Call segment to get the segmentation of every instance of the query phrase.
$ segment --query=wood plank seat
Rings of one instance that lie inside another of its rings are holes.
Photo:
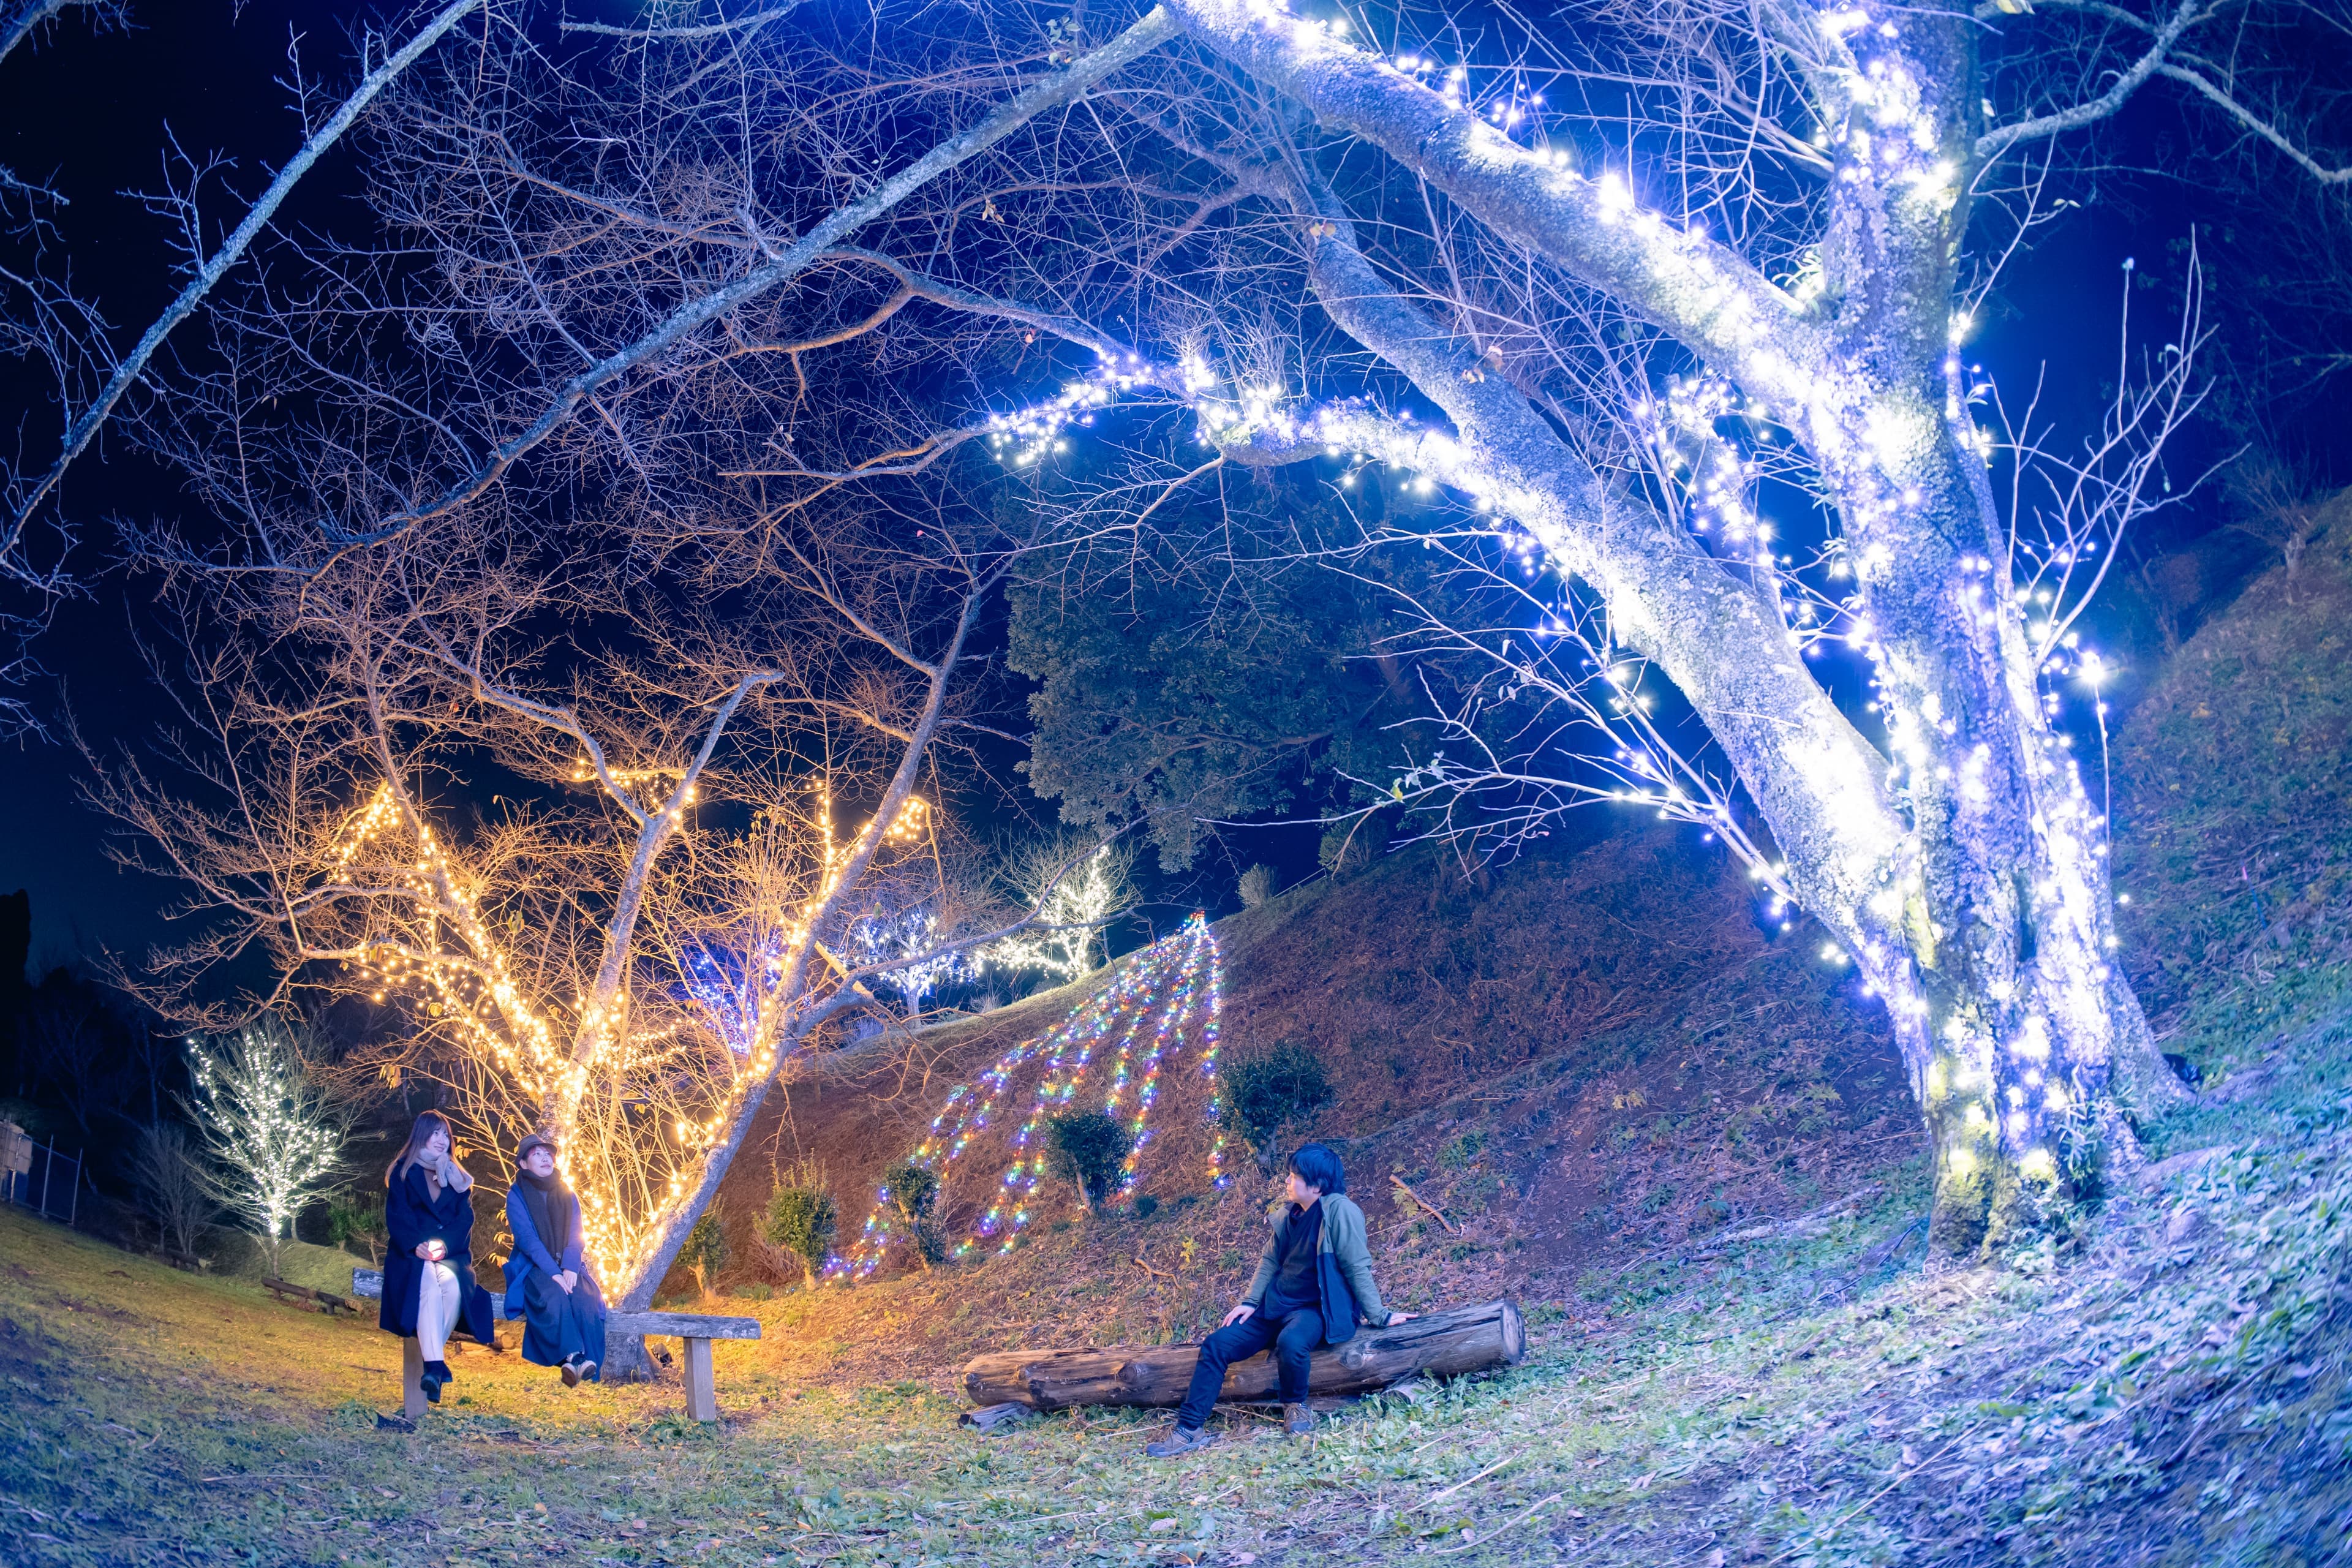
[[[263,1286],[280,1300],[323,1312],[331,1317],[338,1311],[357,1312],[356,1303],[345,1297],[276,1278],[267,1278],[262,1280]]]
[[[759,1320],[748,1317],[657,1311],[639,1312],[610,1312],[606,1323],[607,1342],[632,1337],[676,1337],[683,1342],[685,1351],[687,1403],[689,1418],[699,1421],[718,1421],[711,1343],[718,1339],[756,1341],[762,1337]]]

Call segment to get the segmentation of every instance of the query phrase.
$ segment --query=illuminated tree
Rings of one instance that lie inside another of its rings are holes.
[[[978,72],[943,63],[914,98],[938,122],[909,158],[900,120],[871,123],[856,155],[800,107],[857,73],[804,29],[779,58],[740,55],[737,122],[715,115],[697,58],[657,50],[650,76],[626,39],[561,70],[519,35],[493,29],[463,69],[425,56],[371,110],[370,210],[430,275],[274,239],[271,264],[210,300],[211,356],[125,427],[186,475],[207,519],[133,536],[142,563],[161,574],[177,646],[157,667],[183,710],[152,750],[105,758],[96,798],[142,843],[129,857],[188,886],[195,936],[156,958],[142,991],[173,1017],[218,1027],[296,988],[365,1001],[390,1015],[359,1068],[439,1083],[464,1140],[499,1160],[526,1129],[553,1131],[597,1268],[619,1305],[641,1310],[682,1249],[778,1078],[836,1037],[840,1017],[1025,924],[1017,910],[958,897],[923,784],[981,721],[974,626],[1043,524],[992,503],[991,474],[948,459],[983,431],[934,439],[866,374],[932,291],[859,300],[879,272],[848,241],[934,184],[1033,133],[1166,27],[1092,56]],[[579,139],[591,119],[656,152],[634,173]],[[926,930],[864,946],[858,924],[879,910],[925,910]],[[707,179],[749,136],[764,153],[734,191]],[[269,986],[218,1002],[232,961],[267,965]],[[612,197],[666,213],[654,226],[608,221]]]
[[[2102,668],[2080,649],[2078,619],[2130,523],[2173,495],[2162,442],[2194,409],[2195,308],[2137,339],[2105,426],[2060,442],[2006,408],[1964,350],[2005,254],[2053,195],[2051,150],[2153,83],[2170,83],[2332,182],[2256,100],[2277,83],[2233,79],[2210,61],[2231,24],[2219,10],[1989,4],[1975,13],[1774,5],[1589,5],[1469,51],[1435,19],[1295,11],[1276,0],[1168,0],[1185,41],[1129,70],[1092,157],[992,195],[1018,266],[960,260],[959,280],[1052,300],[1087,379],[1004,417],[1000,449],[1009,466],[1038,469],[1122,407],[1118,463],[1074,465],[1053,482],[1071,533],[1104,557],[1213,485],[1227,533],[1265,516],[1241,474],[1297,464],[1360,506],[1367,550],[1403,536],[1518,592],[1501,621],[1405,615],[1412,635],[1487,668],[1386,783],[1393,805],[1476,805],[1454,824],[1495,847],[1581,799],[1629,801],[1689,822],[1738,853],[1777,900],[1809,911],[1886,1006],[1935,1145],[1936,1243],[1961,1254],[2029,1233],[2095,1188],[2103,1158],[2137,1149],[2125,1113],[2158,1114],[2182,1098],[2113,958],[2105,813],[2051,711],[2069,699],[2095,715]],[[1706,742],[1691,746],[1657,704],[1668,684]]]
[[[310,1076],[283,1028],[261,1022],[211,1039],[191,1038],[186,1046],[193,1092],[188,1107],[215,1165],[211,1183],[217,1200],[252,1224],[264,1244],[272,1277],[279,1273],[280,1245],[304,1205],[331,1189],[339,1172],[346,1121]]]
[[[991,945],[982,955],[989,964],[1008,970],[1042,972],[1058,984],[1076,979],[1099,966],[1105,924],[1133,905],[1132,851],[1112,844],[1091,849],[1056,843],[1033,850],[1019,876],[1025,901],[1039,910],[1034,928]]]

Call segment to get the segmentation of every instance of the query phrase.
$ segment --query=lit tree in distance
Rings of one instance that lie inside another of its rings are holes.
[[[1007,970],[1042,972],[1062,984],[1094,971],[1104,942],[1103,926],[1133,904],[1132,850],[1108,843],[1074,859],[1068,850],[1050,848],[1033,851],[1022,879],[1039,914],[1034,928],[983,950],[982,956],[988,964]]]
[[[340,1167],[345,1121],[320,1088],[310,1079],[299,1055],[282,1029],[265,1021],[209,1040],[193,1037],[185,1043],[194,1095],[189,1106],[217,1168],[211,1174],[218,1201],[249,1221],[264,1241],[272,1275],[278,1273],[280,1245],[304,1205],[330,1189]]]

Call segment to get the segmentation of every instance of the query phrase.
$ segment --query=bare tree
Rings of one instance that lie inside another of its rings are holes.
[[[175,1123],[158,1123],[141,1129],[131,1156],[131,1177],[149,1216],[156,1222],[163,1246],[184,1258],[194,1258],[197,1237],[219,1211],[196,1152],[191,1148],[185,1131]]]
[[[183,233],[190,277],[127,353],[112,353],[96,310],[37,271],[20,274],[0,267],[0,283],[16,295],[13,317],[0,317],[0,349],[47,363],[53,374],[63,427],[55,458],[32,472],[0,463],[0,589],[23,596],[28,610],[0,610],[0,635],[26,644],[46,626],[46,611],[72,586],[63,562],[78,533],[68,521],[54,521],[49,554],[37,560],[30,532],[73,466],[131,391],[148,381],[151,363],[174,329],[190,317],[268,228],[292,189],[343,136],[385,88],[467,16],[483,9],[485,0],[448,0],[395,48],[368,34],[362,38],[362,59],[381,55],[348,98],[331,107],[312,104],[298,53],[292,60],[293,79],[303,89],[304,142],[218,247],[210,247],[198,193],[218,165],[177,159],[180,183],[150,204],[173,216]],[[18,0],[13,14],[0,20],[0,60],[25,37],[70,6],[94,6],[100,20],[119,20],[123,12],[112,0]],[[41,207],[58,203],[54,193],[26,185],[0,167],[0,215],[15,196],[29,204],[23,228],[37,242],[48,230]],[[41,727],[19,699],[0,700],[0,728],[37,730]],[[29,661],[12,651],[0,651],[0,685],[21,684],[29,673]]]

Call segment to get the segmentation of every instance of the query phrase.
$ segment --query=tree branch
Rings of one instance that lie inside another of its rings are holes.
[[[707,25],[647,28],[634,28],[601,23],[564,21],[559,24],[561,32],[603,35],[637,40],[685,40],[715,37],[752,28],[786,16],[798,8],[799,0],[795,0],[742,18]]]
[[[1990,131],[1977,139],[1973,151],[1979,165],[1989,164],[2011,148],[2025,142],[2050,138],[2095,122],[2115,114],[2150,77],[2158,73],[2166,58],[2187,28],[2200,19],[2201,0],[2185,0],[2158,32],[2148,50],[2122,73],[2113,87],[2098,98],[2050,114]]]
[[[1788,381],[1787,363],[1827,363],[1831,345],[1793,298],[1769,282],[1738,252],[1694,232],[1674,231],[1636,205],[1614,175],[1593,181],[1541,153],[1518,146],[1467,109],[1450,105],[1433,89],[1306,21],[1240,0],[1167,0],[1189,36],[1216,55],[1381,148],[1507,238],[1546,258],[1665,330],[1709,363],[1778,395]]]
[[[323,572],[351,551],[387,541],[475,500],[494,487],[515,463],[551,436],[596,391],[670,348],[698,329],[799,276],[848,236],[877,218],[941,175],[988,151],[1039,114],[1076,102],[1091,87],[1175,36],[1176,23],[1164,7],[1156,7],[1110,43],[1017,94],[976,126],[950,138],[855,202],[836,209],[773,257],[767,265],[679,306],[655,329],[565,383],[532,421],[425,507],[404,512],[362,533],[340,536],[337,550],[310,575]]]
[[[221,247],[204,262],[161,317],[152,323],[91,404],[68,428],[58,457],[11,511],[5,532],[0,532],[0,566],[24,575],[8,563],[30,518],[85,448],[164,340],[237,261],[296,184],[338,140],[383,89],[485,0],[453,0],[398,52],[387,57],[297,153]]]

